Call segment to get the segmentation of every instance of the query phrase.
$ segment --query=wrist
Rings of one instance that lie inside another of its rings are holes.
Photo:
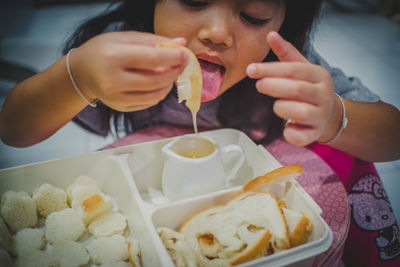
[[[348,121],[346,114],[346,107],[342,99],[338,94],[334,93],[335,97],[335,105],[339,107],[335,109],[340,111],[339,112],[335,112],[334,115],[334,121],[336,122],[333,127],[328,127],[328,133],[325,135],[321,135],[321,137],[316,141],[322,144],[329,144],[334,142],[341,136],[342,132],[346,129]]]
[[[89,106],[96,107],[97,105],[97,98],[94,96],[89,95],[87,92],[82,91],[80,87],[78,85],[74,77],[71,66],[71,58],[70,60],[71,54],[74,49],[70,49],[67,54],[66,57],[66,66],[69,78],[76,92],[86,104],[91,105]]]

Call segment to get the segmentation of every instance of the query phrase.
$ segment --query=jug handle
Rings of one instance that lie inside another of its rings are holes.
[[[242,165],[244,161],[245,157],[244,156],[244,151],[242,147],[238,145],[234,144],[232,144],[226,146],[222,148],[222,154],[223,158],[225,158],[227,154],[235,153],[239,153],[239,158],[237,159],[235,164],[229,171],[225,176],[225,184],[226,186],[230,186],[237,173],[239,169]]]

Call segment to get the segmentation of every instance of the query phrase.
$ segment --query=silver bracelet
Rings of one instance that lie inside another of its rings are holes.
[[[345,105],[343,101],[341,96],[336,93],[333,93],[337,96],[341,103],[342,107],[342,121],[341,126],[338,132],[334,138],[329,141],[325,142],[318,142],[321,144],[329,144],[333,142],[338,139],[339,135],[340,136],[344,129],[346,129],[348,122],[348,120],[346,116],[346,110]]]
[[[70,56],[71,52],[75,49],[70,49],[67,54],[66,57],[66,65],[69,77],[76,91],[79,95],[86,103],[92,107],[96,107],[97,105],[97,99],[95,99],[92,101],[90,101],[86,98],[78,87],[73,77],[70,66]]]

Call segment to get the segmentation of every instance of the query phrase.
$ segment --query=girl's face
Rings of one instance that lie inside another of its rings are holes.
[[[187,47],[193,51],[201,64],[203,76],[203,85],[202,102],[214,99],[246,76],[246,67],[253,62],[261,62],[266,56],[270,49],[266,41],[267,34],[272,30],[278,31],[284,20],[285,8],[283,0],[158,0],[155,7],[154,22],[154,29],[156,34],[168,37],[184,37],[187,41]]]

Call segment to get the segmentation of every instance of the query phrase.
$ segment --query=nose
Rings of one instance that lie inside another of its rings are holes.
[[[213,45],[219,47],[224,47],[224,48],[232,46],[233,42],[232,21],[232,15],[228,10],[218,9],[216,8],[213,13],[206,17],[202,26],[198,34],[198,38],[206,45]]]

